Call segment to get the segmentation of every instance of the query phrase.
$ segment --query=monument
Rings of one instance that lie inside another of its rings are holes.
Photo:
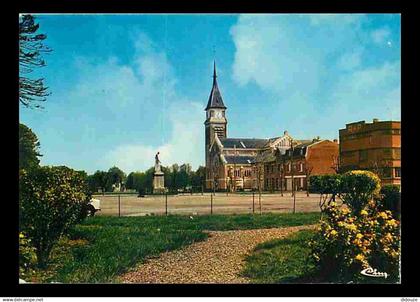
[[[161,167],[159,157],[159,152],[157,152],[157,153],[155,156],[155,169],[153,181],[153,193],[163,193],[165,192],[164,181],[164,174],[161,170]]]

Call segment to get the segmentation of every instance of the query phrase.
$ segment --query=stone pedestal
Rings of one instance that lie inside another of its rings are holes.
[[[153,185],[153,193],[163,193],[165,192],[164,181],[164,173],[161,171],[156,171],[154,172]]]

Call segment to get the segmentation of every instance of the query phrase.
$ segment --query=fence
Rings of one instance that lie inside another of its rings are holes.
[[[232,214],[259,214],[271,212],[277,213],[284,212],[313,212],[320,211],[319,206],[319,194],[312,194],[308,197],[305,192],[297,192],[295,199],[289,191],[283,194],[284,195],[267,193],[263,194],[258,194],[258,192],[240,193],[225,193],[219,192],[213,193],[209,192],[207,193],[195,193],[171,195],[167,194],[159,195],[147,195],[144,197],[138,197],[138,194],[115,194],[95,195],[94,197],[101,201],[101,211],[97,214],[101,215],[124,216],[163,215],[175,214],[186,215]]]

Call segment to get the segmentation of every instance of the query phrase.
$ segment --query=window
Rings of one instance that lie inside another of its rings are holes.
[[[401,149],[393,149],[392,152],[393,155],[392,156],[393,159],[401,159]]]
[[[300,163],[299,166],[299,171],[302,172],[303,170],[303,163]]]
[[[279,163],[278,168],[279,173],[281,170],[281,165]]]
[[[210,112],[210,116],[213,117],[214,117],[214,111],[212,109]]]
[[[291,170],[291,164],[289,163],[288,162],[287,167],[288,172],[292,171]]]
[[[401,176],[401,168],[399,167],[394,168],[395,170],[395,176],[396,178],[400,178]]]

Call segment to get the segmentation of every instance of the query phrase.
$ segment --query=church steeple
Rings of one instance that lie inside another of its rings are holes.
[[[214,60],[214,63],[213,82],[212,88],[207,105],[205,109],[206,110],[210,109],[211,108],[221,108],[226,109],[225,105],[224,105],[220,91],[218,87],[217,81],[216,64]]]

